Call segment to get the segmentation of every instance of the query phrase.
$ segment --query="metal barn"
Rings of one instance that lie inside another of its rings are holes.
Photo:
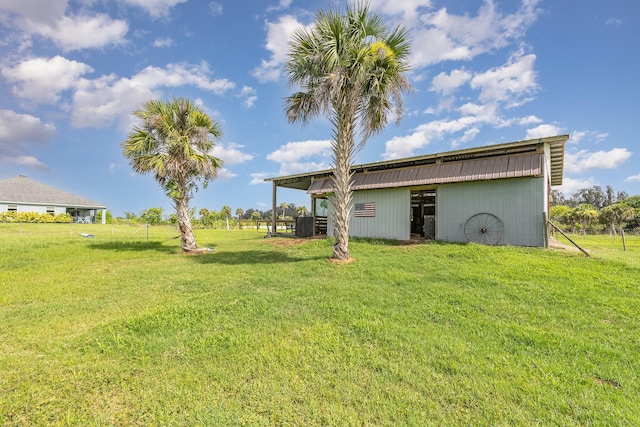
[[[451,242],[471,242],[523,246],[547,246],[546,222],[549,209],[550,186],[562,184],[564,156],[564,146],[570,135],[560,135],[551,137],[513,142],[382,162],[353,166],[353,202],[349,236],[401,240],[417,238],[433,239]],[[311,197],[313,215],[311,233],[332,235],[331,207],[328,198],[332,190],[331,169],[317,172],[266,179],[273,184],[273,203],[275,212],[278,187],[305,190]]]

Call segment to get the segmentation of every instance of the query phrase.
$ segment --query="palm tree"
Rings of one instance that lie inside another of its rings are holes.
[[[319,115],[327,116],[334,128],[332,142],[333,191],[330,200],[333,208],[334,236],[333,258],[344,260],[351,258],[348,246],[350,213],[352,202],[352,157],[366,142],[369,137],[384,130],[391,116],[399,120],[402,115],[402,93],[410,90],[410,85],[404,74],[410,68],[408,64],[409,44],[406,30],[399,26],[390,31],[378,15],[370,14],[367,4],[360,3],[354,6],[348,6],[344,14],[331,9],[317,13],[314,27],[310,30],[300,29],[295,32],[290,43],[290,50],[286,68],[288,81],[291,86],[299,86],[301,90],[285,99],[285,109],[289,123],[301,122],[305,123]],[[356,132],[360,138],[359,144],[355,144]]]
[[[258,225],[257,221],[261,219],[261,215],[259,211],[253,211],[251,215],[251,219],[254,220],[254,221],[256,225],[256,229],[258,229]]]
[[[201,220],[205,228],[207,227],[209,211],[207,208],[201,208],[199,211],[200,217],[201,215]]]
[[[152,173],[167,195],[174,203],[182,239],[182,249],[188,253],[199,250],[192,230],[189,206],[193,191],[198,189],[198,183],[202,180],[204,188],[213,179],[217,178],[217,170],[221,168],[223,161],[209,154],[214,146],[214,141],[221,139],[222,133],[219,124],[211,119],[200,106],[181,98],[175,98],[169,101],[159,100],[146,101],[141,108],[133,112],[143,123],[139,126],[135,126],[129,134],[128,139],[121,144],[124,157],[128,159],[134,171],[141,174]]]
[[[282,209],[282,220],[284,220],[285,219],[286,211],[288,207],[288,204],[286,202],[282,202],[279,207]]]
[[[308,211],[306,206],[302,205],[300,206],[298,206],[296,210],[297,210],[298,216],[303,217],[305,217]]]
[[[611,234],[616,234],[616,224],[621,231],[625,222],[630,221],[636,216],[633,208],[624,202],[620,202],[606,206],[600,212],[600,217],[603,222],[609,225]]]
[[[229,217],[230,217],[232,212],[231,208],[227,205],[226,205],[222,207],[221,212],[224,216],[226,221],[226,228],[228,232],[229,230]]]
[[[584,236],[587,229],[591,224],[598,216],[598,210],[594,209],[592,205],[585,203],[573,208],[572,213],[573,215],[581,225],[581,231]]]
[[[238,218],[238,225],[239,229],[242,229],[241,220],[244,213],[244,210],[241,208],[237,208],[235,212],[235,213]]]

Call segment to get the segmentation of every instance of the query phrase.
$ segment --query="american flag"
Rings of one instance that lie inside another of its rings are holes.
[[[355,203],[354,208],[355,206],[354,215],[356,217],[376,217],[376,207],[375,202],[366,202],[364,203]]]

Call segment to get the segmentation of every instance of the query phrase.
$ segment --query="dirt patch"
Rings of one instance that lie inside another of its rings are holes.
[[[568,244],[562,243],[552,238],[550,238],[548,242],[548,245],[550,249],[560,249],[572,251],[580,251],[578,248],[572,245]]]
[[[269,238],[265,240],[269,243],[274,246],[283,247],[289,247],[303,245],[306,241],[306,239],[298,238],[290,237],[292,238]]]
[[[613,380],[594,377],[594,382],[599,385],[605,385],[614,387],[618,388],[621,387],[621,384]]]
[[[345,260],[341,260],[334,258],[329,258],[328,261],[333,264],[338,265],[344,265],[351,264],[355,262],[355,258],[351,257]]]

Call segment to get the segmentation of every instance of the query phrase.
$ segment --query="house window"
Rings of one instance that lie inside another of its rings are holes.
[[[55,207],[50,207],[49,205],[46,209],[46,213],[51,215],[54,216],[55,216]]]
[[[17,205],[15,204],[9,204],[7,208],[7,212],[17,212]]]

